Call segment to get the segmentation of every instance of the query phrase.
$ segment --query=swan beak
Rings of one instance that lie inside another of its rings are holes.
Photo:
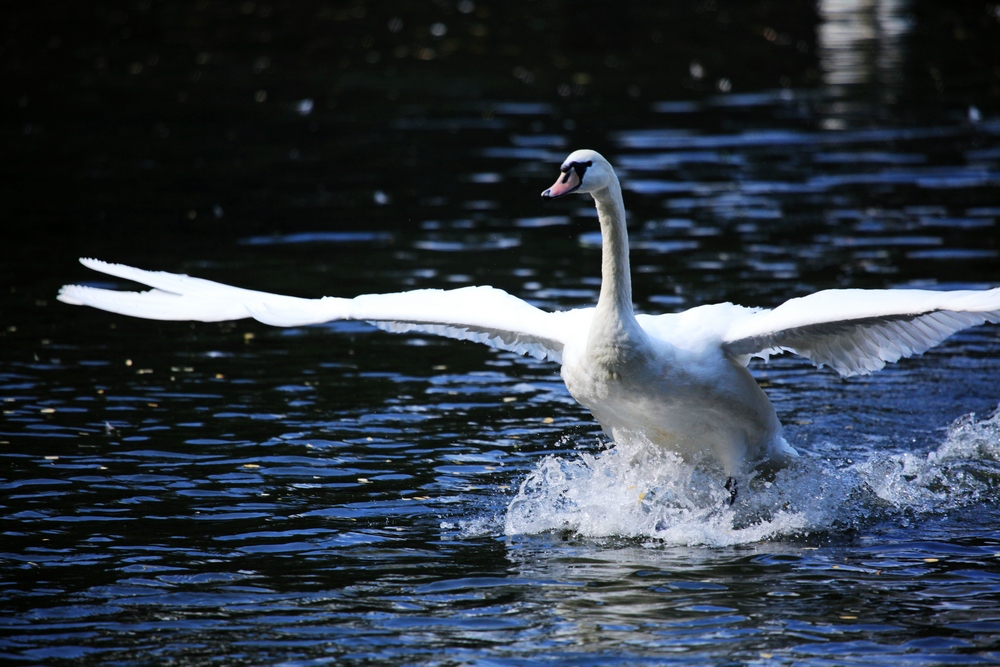
[[[581,178],[576,169],[567,169],[559,178],[553,186],[543,192],[541,195],[544,199],[554,199],[565,195],[571,193],[580,187],[581,183]]]

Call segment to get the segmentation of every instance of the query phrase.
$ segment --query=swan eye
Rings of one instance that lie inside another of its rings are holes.
[[[567,182],[570,176],[570,171],[575,171],[577,178],[582,182],[586,170],[594,163],[591,161],[587,161],[585,162],[572,162],[564,166],[561,171],[563,172],[564,176],[562,180],[563,184]]]

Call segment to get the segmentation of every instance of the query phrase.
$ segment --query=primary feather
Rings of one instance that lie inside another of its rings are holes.
[[[819,365],[828,365],[844,376],[873,372],[901,358],[922,353],[956,332],[974,325],[1000,321],[1000,288],[983,291],[872,290],[829,290],[790,300],[772,310],[764,310],[733,322],[723,337],[723,347],[732,355],[764,355],[789,351],[807,358]]]

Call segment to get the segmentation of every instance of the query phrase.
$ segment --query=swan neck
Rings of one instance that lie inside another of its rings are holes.
[[[608,187],[592,193],[595,200],[602,236],[602,280],[598,308],[609,309],[620,318],[628,320],[634,319],[632,300],[628,240],[623,199],[619,182],[616,177]]]

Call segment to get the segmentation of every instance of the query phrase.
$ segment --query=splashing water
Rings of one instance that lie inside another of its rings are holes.
[[[895,508],[907,508],[920,513],[939,512],[994,499],[1000,486],[1000,409],[989,418],[978,422],[972,414],[959,418],[949,427],[947,436],[942,444],[923,456],[907,452],[888,457],[874,458],[869,462],[858,466],[858,471],[874,495]]]
[[[769,479],[759,474],[748,478],[732,508],[728,505],[729,493],[722,485],[726,478],[720,467],[705,463],[690,463],[640,437],[628,438],[597,454],[584,453],[572,459],[548,455],[525,479],[507,509],[503,530],[509,535],[565,530],[587,537],[619,536],[654,539],[671,544],[724,546],[813,533],[857,529],[876,520],[942,512],[993,498],[1000,485],[1000,411],[980,422],[972,414],[958,420],[950,427],[944,442],[928,453],[880,453],[861,463],[839,463],[807,453]]]

